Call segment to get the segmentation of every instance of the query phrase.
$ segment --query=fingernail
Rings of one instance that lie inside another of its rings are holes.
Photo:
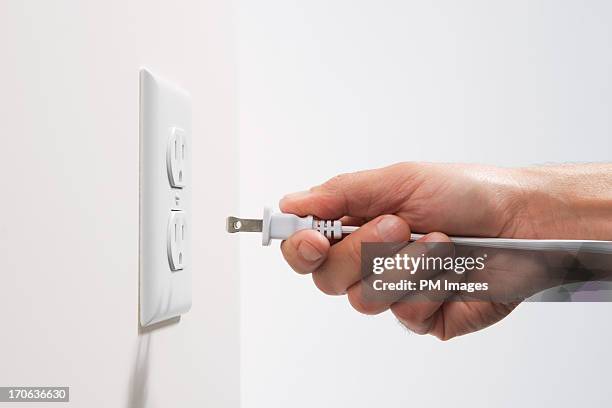
[[[305,260],[309,262],[315,262],[321,259],[323,255],[321,252],[312,245],[306,241],[302,241],[298,246],[298,252],[301,257]]]
[[[382,241],[389,242],[400,241],[408,238],[402,236],[403,232],[401,226],[401,221],[397,218],[393,216],[385,216],[377,223],[376,227],[379,237]]]
[[[306,190],[307,191],[302,191],[289,194],[284,196],[281,201],[283,200],[290,199],[300,199],[305,197],[311,194],[310,191]]]

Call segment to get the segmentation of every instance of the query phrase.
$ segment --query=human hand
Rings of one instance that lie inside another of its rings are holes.
[[[380,169],[342,175],[308,191],[289,195],[282,199],[280,205],[282,211],[299,215],[311,214],[322,219],[342,219],[344,225],[362,225],[355,233],[332,245],[319,233],[307,230],[298,232],[282,244],[283,254],[293,269],[300,273],[311,273],[317,287],[325,293],[333,295],[347,294],[351,305],[361,313],[378,314],[389,308],[403,324],[413,331],[421,334],[430,333],[443,340],[481,329],[505,317],[518,303],[444,301],[376,303],[364,301],[360,267],[361,242],[401,242],[410,239],[410,230],[429,234],[423,238],[423,242],[448,242],[447,235],[522,238],[553,238],[604,239],[611,229],[609,220],[604,224],[583,221],[594,218],[610,220],[612,184],[609,179],[610,167],[605,165],[548,167],[528,169],[508,169],[482,166],[418,163],[403,163]],[[609,188],[602,194],[601,184]],[[585,184],[586,174],[591,182]]]

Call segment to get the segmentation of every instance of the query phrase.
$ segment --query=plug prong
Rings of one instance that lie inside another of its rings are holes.
[[[242,232],[262,232],[263,225],[263,221],[260,219],[243,219],[231,216],[227,218],[227,225],[226,223],[227,232],[231,233]]]

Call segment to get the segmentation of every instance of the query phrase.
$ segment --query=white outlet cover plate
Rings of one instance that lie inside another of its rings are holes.
[[[191,222],[191,193],[192,189],[191,158],[191,101],[188,93],[174,84],[155,75],[145,68],[140,70],[140,190],[139,289],[140,323],[143,327],[179,316],[187,312],[192,305]],[[183,258],[182,269],[172,271],[169,255],[170,245],[169,223],[172,211],[183,211],[186,229],[185,240],[182,244]],[[171,176],[168,169],[170,165],[168,154],[170,142],[178,130],[185,145],[185,159],[180,165],[183,170],[183,185],[179,188],[171,186]]]

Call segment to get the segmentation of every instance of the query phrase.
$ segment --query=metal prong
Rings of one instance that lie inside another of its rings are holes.
[[[243,219],[231,216],[227,218],[227,232],[231,233],[242,232],[262,232],[263,225],[263,221],[260,219]]]

